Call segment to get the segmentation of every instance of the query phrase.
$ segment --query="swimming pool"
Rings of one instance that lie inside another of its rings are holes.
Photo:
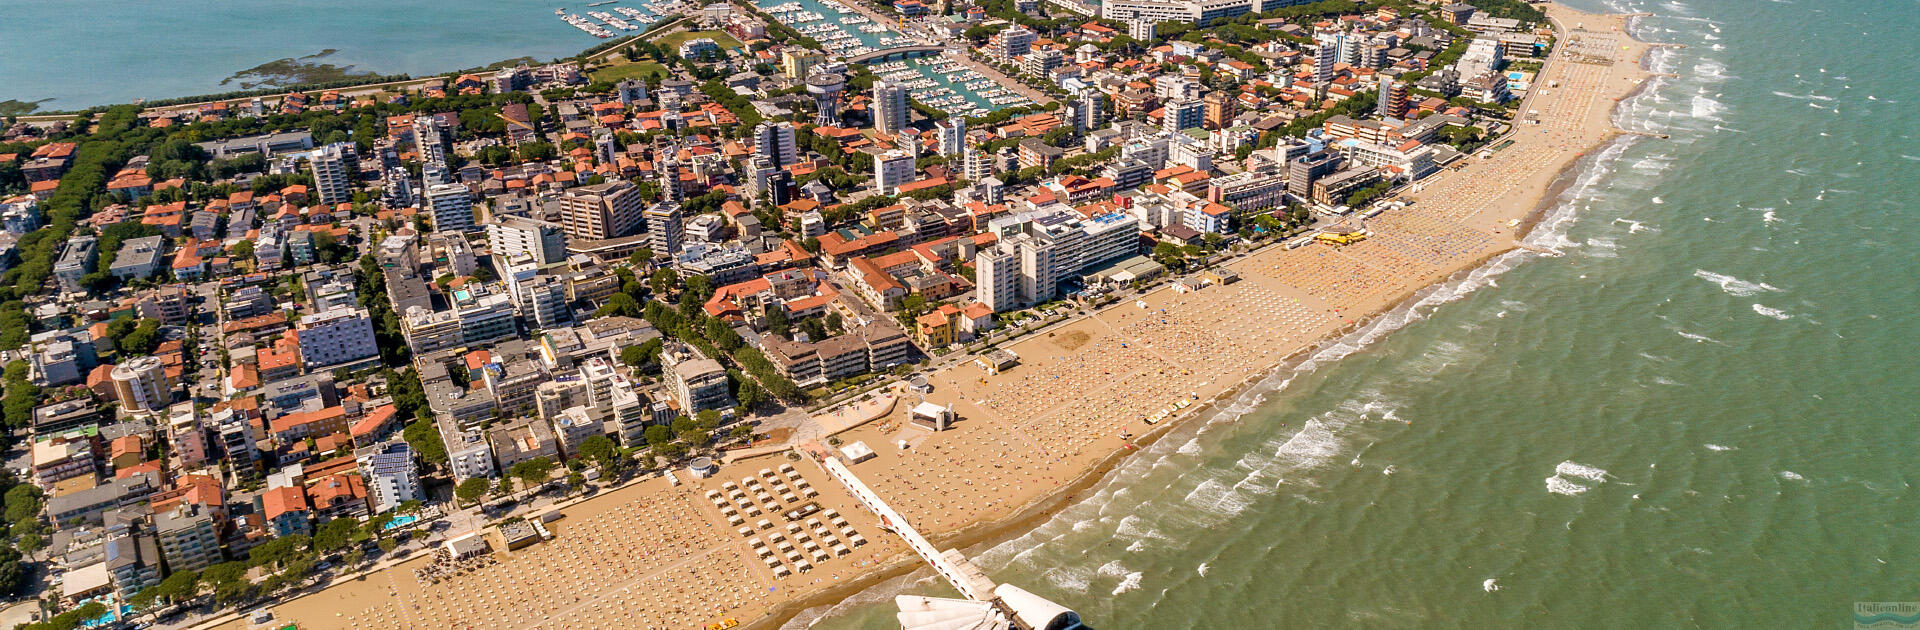
[[[405,526],[415,522],[419,519],[417,515],[401,515],[394,518],[382,526],[382,531],[390,530]]]

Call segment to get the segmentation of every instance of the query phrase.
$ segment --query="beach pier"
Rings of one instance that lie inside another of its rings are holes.
[[[948,628],[955,619],[977,619],[978,624],[965,627],[1022,630],[1044,629],[1071,630],[1086,628],[1074,611],[1011,584],[997,585],[957,549],[940,550],[917,531],[906,518],[891,507],[835,456],[823,456],[818,463],[864,507],[879,517],[881,525],[902,538],[916,555],[967,599],[953,600],[920,596],[901,596],[895,599],[902,609],[898,616],[903,628]]]

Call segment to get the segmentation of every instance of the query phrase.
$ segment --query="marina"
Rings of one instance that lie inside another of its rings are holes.
[[[995,109],[1031,104],[1030,100],[977,73],[949,50],[936,57],[879,62],[868,66],[876,75],[907,87],[915,101],[952,115],[979,116]],[[834,0],[789,0],[778,3],[762,0],[761,8],[776,20],[819,42],[831,57],[847,59],[885,49],[928,44],[892,28]]]
[[[641,31],[664,16],[685,10],[680,2],[653,2],[640,5],[645,9],[623,6],[611,7],[611,11],[586,11],[586,17],[567,13],[565,8],[555,8],[555,14],[568,24],[582,31],[602,39],[610,38],[621,32],[631,33]],[[620,0],[610,0],[586,5],[590,8],[614,4]]]

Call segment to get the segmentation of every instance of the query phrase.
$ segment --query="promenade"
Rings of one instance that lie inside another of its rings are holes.
[[[1266,249],[1227,264],[1242,280],[1183,293],[1166,287],[1004,346],[1019,356],[1018,364],[995,375],[968,361],[928,373],[929,402],[953,406],[959,417],[950,430],[936,434],[905,421],[917,397],[906,396],[892,413],[837,435],[844,445],[863,441],[876,455],[849,467],[935,544],[992,530],[1075,483],[1113,455],[1285,363],[1289,358],[1402,302],[1417,291],[1516,247],[1515,225],[1526,221],[1563,170],[1616,135],[1609,118],[1613,103],[1632,94],[1649,76],[1637,65],[1648,46],[1623,35],[1623,16],[1596,16],[1549,4],[1563,42],[1535,80],[1538,92],[1525,104],[1548,122],[1514,130],[1511,145],[1402,197],[1413,204],[1368,221],[1374,236],[1356,245]],[[676,485],[653,479],[568,507],[552,541],[496,556],[493,563],[455,580],[424,583],[406,565],[275,607],[282,618],[308,628],[556,628],[697,627],[730,619],[769,628],[804,607],[837,601],[866,581],[914,566],[906,549],[810,461],[774,454],[725,464],[714,478]],[[809,503],[838,511],[869,543],[822,561],[800,538],[850,540],[840,529],[786,520],[782,511]],[[773,487],[753,492],[771,470],[790,462],[817,493],[808,497],[782,472],[793,501]],[[810,440],[793,446],[818,451],[832,448]]]

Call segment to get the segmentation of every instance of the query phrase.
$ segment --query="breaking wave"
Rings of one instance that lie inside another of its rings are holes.
[[[1709,271],[1702,269],[1696,269],[1693,276],[1717,284],[1726,294],[1737,297],[1746,297],[1769,292],[1779,292],[1783,289],[1761,282],[1753,282],[1744,280],[1728,275]]]

